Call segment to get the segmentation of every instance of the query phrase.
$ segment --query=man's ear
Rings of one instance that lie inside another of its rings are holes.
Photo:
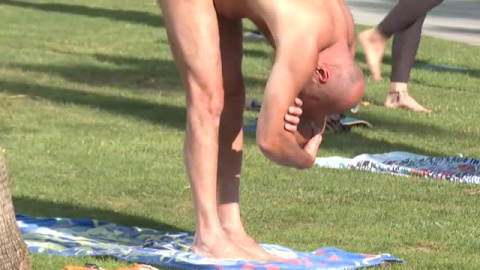
[[[330,73],[327,67],[324,65],[318,64],[320,65],[317,65],[315,72],[317,79],[319,83],[324,84],[328,82],[330,78]]]

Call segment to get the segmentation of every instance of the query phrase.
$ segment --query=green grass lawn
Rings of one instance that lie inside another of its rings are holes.
[[[27,215],[99,219],[122,224],[174,231],[192,231],[194,226],[190,194],[182,160],[182,148],[185,120],[184,95],[170,54],[162,18],[154,1],[102,0],[0,1],[0,144],[5,148],[16,211]],[[351,252],[390,253],[407,260],[407,264],[392,266],[391,269],[478,269],[480,245],[480,186],[439,181],[397,177],[363,172],[343,171],[316,168],[303,171],[278,167],[267,161],[257,149],[253,134],[246,134],[242,195],[243,219],[248,230],[259,242],[280,244],[304,251],[331,245]],[[373,104],[362,109],[357,116],[373,122],[375,129],[326,135],[319,156],[339,155],[349,157],[363,153],[378,153],[398,150],[437,156],[462,154],[471,157],[480,157],[478,117],[480,113],[480,48],[424,37],[418,57],[419,65],[412,74],[411,93],[434,112],[431,116],[383,108],[382,103],[388,89],[388,80],[374,84],[369,77],[365,99]],[[250,97],[261,97],[272,58],[269,46],[264,43],[245,40],[244,71]],[[67,264],[81,265],[89,261],[108,268],[130,265],[109,259],[51,257],[32,255],[35,269],[61,269]],[[435,71],[425,68],[424,64],[438,64],[469,68],[459,72]],[[391,60],[387,51],[384,77],[388,76]],[[358,58],[364,69],[363,55],[359,47]]]

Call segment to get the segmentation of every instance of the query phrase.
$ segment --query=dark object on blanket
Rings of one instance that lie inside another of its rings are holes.
[[[14,210],[12,202],[12,198],[9,186],[5,163],[3,156],[3,150],[0,146],[0,269],[17,270],[28,270],[32,268],[29,260],[27,248],[16,222]]]
[[[347,132],[351,130],[351,127],[349,126],[344,126],[341,121],[342,117],[344,117],[344,115],[336,114],[327,117],[326,130],[327,131],[347,131]]]
[[[342,117],[341,120],[343,126],[354,127],[358,127],[371,128],[374,126],[369,122],[364,120],[348,117]]]
[[[338,114],[336,115],[332,115],[328,117],[327,118],[327,123],[326,130],[329,131],[343,131],[350,132],[353,127],[357,127],[372,128],[372,124],[367,121],[359,119],[348,117],[342,114]]]

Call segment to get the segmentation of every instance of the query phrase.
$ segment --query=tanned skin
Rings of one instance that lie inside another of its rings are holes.
[[[186,0],[158,0],[164,16],[171,49],[185,89],[187,98],[187,120],[184,152],[186,168],[192,191],[196,217],[196,230],[193,251],[206,257],[221,259],[239,259],[265,261],[276,259],[262,249],[245,231],[240,217],[239,192],[243,144],[242,121],[245,98],[245,87],[241,68],[242,60],[242,18],[249,18],[264,33],[275,50],[275,59],[267,84],[258,123],[257,142],[264,155],[277,164],[297,168],[308,168],[312,166],[322,139],[322,134],[326,114],[312,104],[304,108],[307,118],[302,118],[302,105],[305,101],[297,98],[306,84],[314,79],[320,83],[327,78],[317,75],[319,55],[326,49],[338,45],[338,54],[348,54],[352,59],[355,49],[353,21],[342,0]],[[312,137],[301,147],[297,142],[297,126],[310,131]],[[350,103],[354,104],[358,101],[356,96]]]

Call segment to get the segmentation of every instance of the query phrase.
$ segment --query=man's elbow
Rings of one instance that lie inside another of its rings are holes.
[[[267,137],[257,136],[257,144],[262,153],[266,158],[275,163],[282,166],[291,167],[299,169],[303,169],[310,168],[312,165],[306,162],[302,162],[301,158],[297,160],[297,159],[287,154],[289,151],[285,148],[289,144],[282,143],[281,138],[271,137]]]
[[[289,152],[285,149],[286,145],[286,139],[281,136],[283,134],[278,134],[267,132],[263,132],[260,129],[257,135],[257,145],[260,150],[265,157],[271,161],[279,165],[288,166],[288,156],[286,152]]]
[[[270,137],[270,138],[266,136],[257,136],[257,144],[264,156],[273,161],[275,161],[276,158],[279,154],[279,144],[278,144],[276,139]]]

